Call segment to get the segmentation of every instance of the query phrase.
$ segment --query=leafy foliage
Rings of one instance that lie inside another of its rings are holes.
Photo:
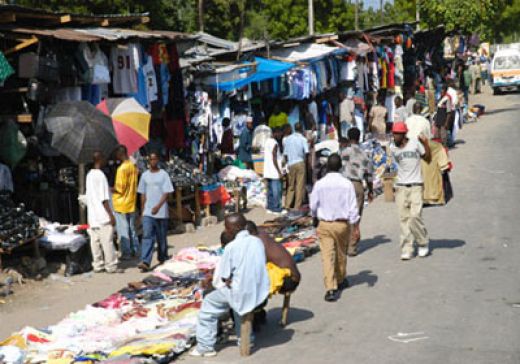
[[[396,0],[384,3],[383,22],[392,23],[415,20],[416,1],[420,11],[422,27],[430,27],[444,24],[449,30],[458,29],[467,32],[480,32],[483,39],[494,40],[509,39],[514,35],[520,20],[520,0]],[[249,38],[262,39],[267,35],[269,39],[286,39],[307,34],[308,0],[204,0],[204,26],[206,32],[228,39],[237,40],[240,34],[240,18],[241,8],[245,13],[245,24],[244,35]],[[193,32],[199,29],[198,18],[198,0],[18,0],[17,4],[59,11],[67,11],[77,13],[131,13],[148,11],[151,15],[150,27],[161,29],[170,29],[188,32]],[[315,29],[317,33],[336,32],[354,29],[355,0],[314,0],[315,20]],[[363,29],[381,25],[380,12],[375,9],[367,9],[359,13],[359,27]]]

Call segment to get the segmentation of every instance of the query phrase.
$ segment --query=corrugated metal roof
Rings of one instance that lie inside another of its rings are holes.
[[[197,37],[189,34],[169,31],[140,31],[128,29],[116,28],[98,28],[76,29],[67,28],[51,29],[32,28],[22,27],[0,26],[0,32],[8,32],[46,37],[50,37],[63,40],[83,42],[104,41],[113,41],[133,39],[142,39],[173,40],[188,39],[193,39]]]

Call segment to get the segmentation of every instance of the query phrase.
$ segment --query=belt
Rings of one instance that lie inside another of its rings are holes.
[[[419,183],[403,184],[399,184],[399,183],[395,185],[398,187],[406,187],[408,188],[420,186],[422,187],[423,185],[423,183]]]
[[[325,220],[321,219],[318,221],[322,222],[331,223],[336,222],[340,222],[349,223],[349,220],[347,219],[330,220]]]

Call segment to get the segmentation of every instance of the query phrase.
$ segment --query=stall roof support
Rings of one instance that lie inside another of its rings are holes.
[[[30,38],[23,41],[14,47],[5,51],[4,54],[7,55],[15,53],[38,42],[40,40],[34,36]]]

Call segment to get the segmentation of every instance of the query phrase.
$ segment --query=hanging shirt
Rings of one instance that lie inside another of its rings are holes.
[[[110,218],[103,204],[105,202],[110,200],[109,188],[107,179],[103,172],[99,169],[93,169],[87,174],[86,181],[87,219],[90,228],[96,228],[101,227],[110,223]]]
[[[231,281],[230,287],[226,286],[219,289],[227,298],[231,308],[241,316],[252,311],[268,298],[270,284],[266,266],[266,261],[265,248],[261,240],[254,236],[250,235],[248,231],[244,230],[237,234],[234,240],[225,247],[223,256],[220,265],[220,274],[222,278]]]
[[[138,86],[137,71],[139,67],[139,52],[137,44],[129,43],[126,47],[118,46],[113,46],[111,50],[111,56],[110,56],[113,73],[113,89],[115,94],[136,94],[138,91]]]
[[[313,117],[313,118],[316,123],[319,119],[318,108],[316,103],[314,100],[310,102],[308,106],[308,109],[310,113]]]
[[[282,127],[287,124],[288,124],[288,117],[286,113],[281,112],[278,114],[272,114],[269,119],[268,126],[272,129],[276,128],[277,127]]]
[[[259,149],[262,152],[264,149],[266,141],[271,137],[272,133],[271,129],[266,125],[260,125],[255,128],[255,129],[253,133],[253,137],[252,144],[253,148]]]
[[[158,90],[157,79],[151,56],[147,56],[147,61],[142,67],[143,71],[146,81],[146,89],[149,103],[156,101],[158,98]]]
[[[126,160],[117,169],[114,187],[114,192],[112,198],[114,211],[120,213],[131,213],[135,212],[137,195],[138,172],[137,168],[130,160]]]
[[[169,217],[168,202],[164,203],[155,215],[152,214],[152,209],[158,205],[164,194],[168,194],[174,192],[174,189],[168,173],[161,169],[157,172],[147,171],[141,176],[137,192],[142,195],[146,195],[146,202],[143,210],[143,216],[146,216],[159,219],[166,219]]]
[[[14,188],[13,183],[11,171],[7,165],[0,163],[0,191],[5,191],[14,192]]]

